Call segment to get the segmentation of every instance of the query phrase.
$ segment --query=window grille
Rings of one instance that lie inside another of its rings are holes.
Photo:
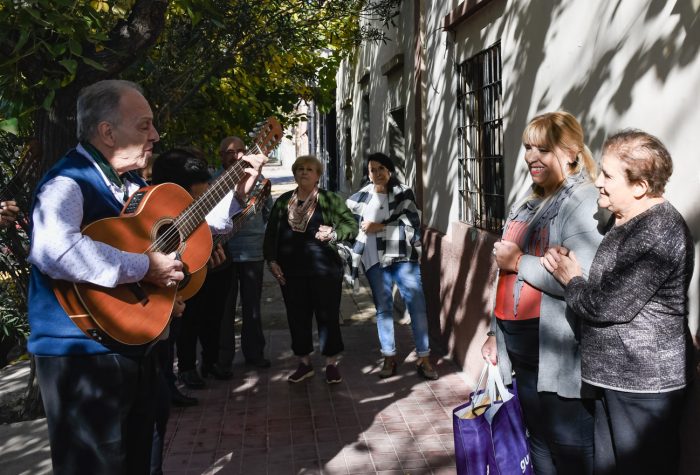
[[[458,134],[459,142],[459,173],[460,219],[473,226],[490,231],[499,232],[503,227],[505,219],[503,152],[503,132],[501,62],[500,42],[479,53],[458,66],[459,76],[459,87],[458,96],[459,118]]]

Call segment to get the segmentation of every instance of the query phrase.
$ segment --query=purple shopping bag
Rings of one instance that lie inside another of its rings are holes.
[[[481,386],[484,374],[488,372],[487,388],[470,393],[470,401],[453,409],[453,426],[457,471],[458,475],[481,475],[490,474],[513,475],[519,474],[534,475],[525,428],[514,382],[512,390],[506,389],[497,367],[487,363],[477,388]]]

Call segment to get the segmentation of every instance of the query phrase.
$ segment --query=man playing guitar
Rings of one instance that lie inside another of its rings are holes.
[[[144,281],[159,287],[173,287],[184,277],[183,266],[174,253],[167,255],[159,252],[137,253],[126,252],[90,238],[81,231],[84,226],[100,219],[119,216],[128,197],[145,184],[135,171],[145,166],[159,137],[153,123],[153,113],[139,86],[128,81],[106,80],[94,84],[81,91],[77,104],[77,134],[80,144],[49,170],[39,183],[33,205],[30,261],[33,265],[30,284],[29,311],[30,335],[27,348],[35,355],[37,375],[47,416],[54,474],[148,473],[154,420],[153,410],[156,367],[147,345],[110,348],[87,336],[70,319],[59,303],[52,289],[54,280],[87,283],[108,287]],[[231,226],[230,217],[239,207],[231,192],[207,216],[207,222],[215,231],[224,232]],[[258,154],[247,159],[251,166],[237,187],[243,194],[252,186],[266,158]]]

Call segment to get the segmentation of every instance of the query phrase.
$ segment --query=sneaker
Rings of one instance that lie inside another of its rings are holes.
[[[334,364],[327,365],[325,370],[326,378],[326,382],[329,384],[336,384],[342,382],[342,377],[339,371],[337,366]]]
[[[288,382],[293,383],[297,383],[303,380],[311,377],[314,375],[314,371],[313,366],[304,364],[303,362],[300,362],[298,368],[293,374],[288,377]]]

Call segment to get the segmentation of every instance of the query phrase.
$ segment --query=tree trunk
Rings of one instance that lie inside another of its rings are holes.
[[[78,92],[75,87],[58,91],[55,98],[52,109],[48,111],[41,109],[36,113],[36,136],[40,143],[43,152],[42,159],[42,174],[61,158],[68,150],[76,145],[76,104]]]

